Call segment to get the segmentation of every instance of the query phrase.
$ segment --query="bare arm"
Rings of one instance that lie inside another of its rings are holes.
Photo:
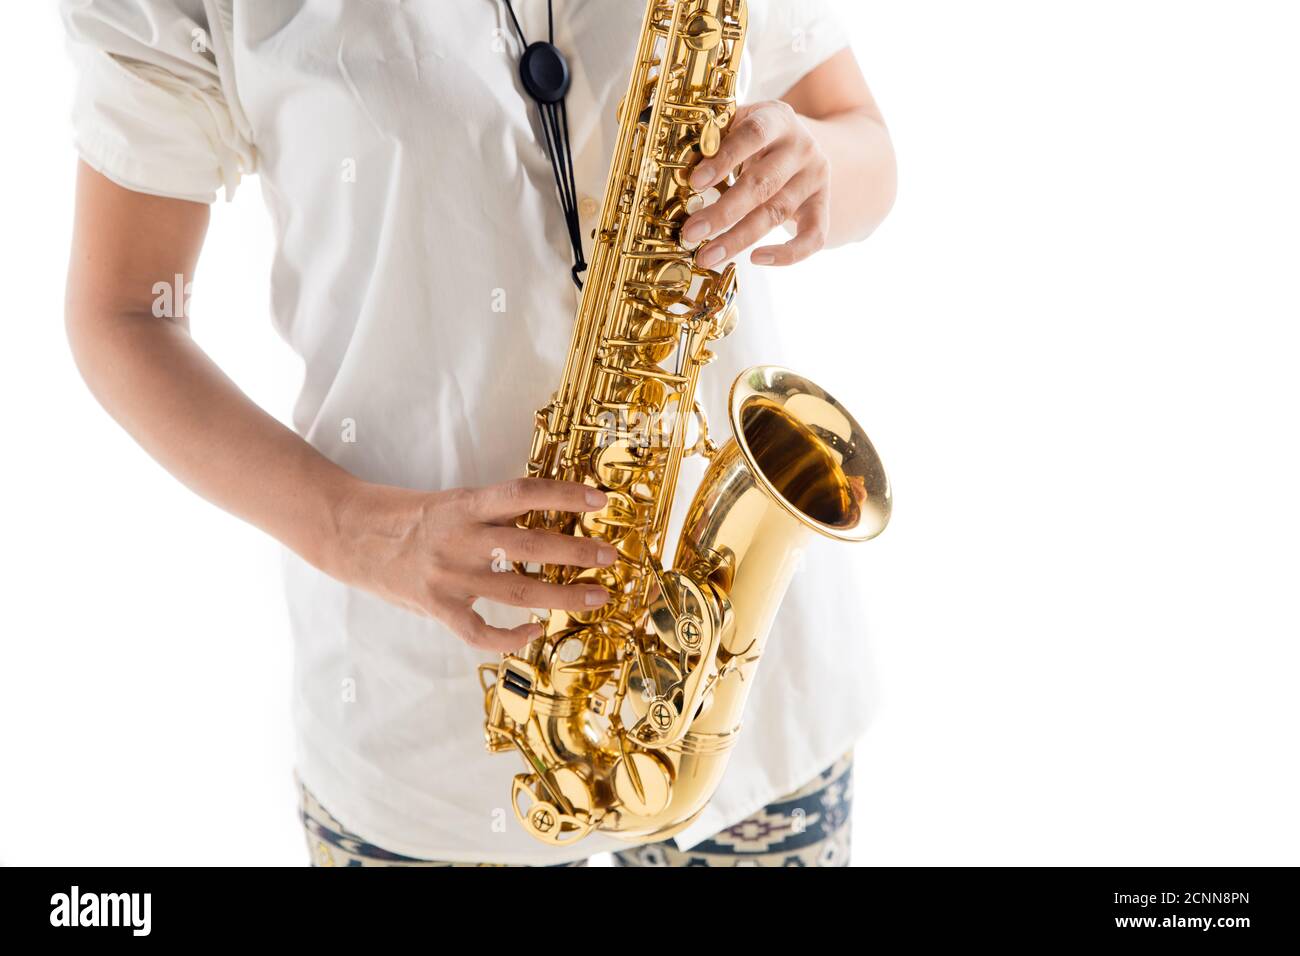
[[[851,51],[844,49],[807,74],[779,100],[747,104],[738,111],[716,156],[697,165],[691,184],[701,191],[722,181],[733,168],[745,164],[737,182],[718,201],[693,215],[683,227],[683,240],[690,242],[710,238],[709,246],[697,255],[698,263],[712,268],[743,253],[777,226],[792,222],[797,235],[784,244],[756,248],[750,258],[759,265],[791,265],[826,247],[866,238],[887,215],[895,197],[896,175],[893,147],[879,110]]]
[[[884,220],[894,203],[897,181],[894,149],[881,113],[851,50],[845,48],[799,81],[784,97],[809,129],[830,164],[830,210],[827,243],[828,247],[866,238]]]
[[[531,624],[509,631],[488,627],[469,607],[478,596],[518,606],[584,609],[607,598],[604,589],[543,584],[518,575],[491,571],[493,550],[498,547],[511,559],[590,566],[613,563],[596,542],[512,528],[512,518],[532,509],[588,511],[603,503],[603,494],[570,482],[517,481],[491,487],[426,493],[364,483],[336,465],[249,400],[191,339],[186,319],[154,316],[155,283],[193,276],[210,215],[206,205],[142,194],[118,186],[84,164],[79,165],[75,224],[66,300],[67,333],[77,365],[96,399],[163,467],[207,500],[263,530],[327,573],[407,608],[440,619],[470,644],[502,650],[519,646],[536,632]]]
[[[66,302],[67,333],[77,365],[96,399],[163,467],[207,500],[268,532],[317,566],[328,564],[329,529],[356,480],[251,402],[190,338],[187,318],[154,317],[155,283],[192,279],[210,216],[207,205],[140,194],[120,187],[81,163],[78,172],[76,214]]]

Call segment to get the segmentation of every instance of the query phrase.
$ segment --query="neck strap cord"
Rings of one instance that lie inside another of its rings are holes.
[[[565,98],[572,78],[566,59],[554,44],[553,0],[548,0],[548,40],[528,43],[517,18],[511,0],[504,0],[515,30],[524,51],[519,62],[519,72],[525,91],[538,104],[544,137],[573,252],[574,264],[570,274],[579,290],[584,286],[579,274],[587,269],[588,265],[584,258],[573,162],[570,144]]]

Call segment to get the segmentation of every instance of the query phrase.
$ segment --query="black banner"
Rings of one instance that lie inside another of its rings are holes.
[[[80,942],[178,940],[219,943],[274,939],[314,940],[331,947],[344,941],[383,946],[409,936],[449,943],[460,931],[498,932],[545,945],[547,933],[569,933],[581,925],[611,933],[669,935],[678,912],[720,921],[713,934],[744,936],[784,927],[806,940],[810,932],[847,933],[864,943],[886,939],[1069,942],[1106,940],[1236,947],[1266,940],[1284,943],[1294,935],[1292,869],[1012,869],[861,869],[809,884],[806,877],[775,878],[751,874],[720,883],[717,875],[601,875],[594,869],[508,869],[475,876],[468,869],[379,870],[348,876],[309,869],[0,869],[5,930],[77,937]]]

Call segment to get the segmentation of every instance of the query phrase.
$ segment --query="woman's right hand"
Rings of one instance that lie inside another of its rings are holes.
[[[491,627],[471,608],[477,598],[523,607],[587,611],[608,601],[608,590],[595,585],[559,585],[538,581],[510,570],[508,562],[543,563],[587,568],[609,566],[617,558],[613,547],[598,540],[515,527],[515,519],[529,511],[550,510],[578,513],[597,510],[605,505],[606,494],[580,483],[525,477],[490,486],[429,493],[364,483],[348,494],[340,511],[331,551],[336,557],[323,569],[345,583],[369,591],[397,605],[437,619],[475,648],[503,651],[515,650],[542,633],[535,622],[510,629]]]

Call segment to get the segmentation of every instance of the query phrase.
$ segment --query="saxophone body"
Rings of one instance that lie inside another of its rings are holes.
[[[608,603],[589,612],[552,611],[539,615],[544,634],[519,651],[481,668],[487,749],[520,754],[525,769],[512,780],[511,807],[522,826],[541,842],[567,846],[596,829],[638,842],[667,838],[698,817],[721,780],[774,616],[807,540],[817,534],[845,541],[867,540],[883,530],[890,512],[889,483],[867,436],[837,401],[809,380],[776,366],[755,366],[737,377],[728,403],[732,437],[718,447],[694,398],[701,371],[715,358],[711,349],[737,322],[735,266],[717,272],[700,268],[679,236],[681,223],[707,200],[688,185],[689,172],[702,156],[713,156],[736,110],[735,90],[746,25],[745,0],[649,0],[627,93],[619,107],[619,131],[589,268],[561,381],[551,401],[537,412],[528,475],[584,482],[608,494],[604,509],[584,514],[531,513],[520,526],[602,539],[619,555],[610,568],[516,567],[518,571],[559,583],[598,583],[612,592]],[[672,561],[663,560],[681,461],[691,453],[711,459],[686,515]]]

